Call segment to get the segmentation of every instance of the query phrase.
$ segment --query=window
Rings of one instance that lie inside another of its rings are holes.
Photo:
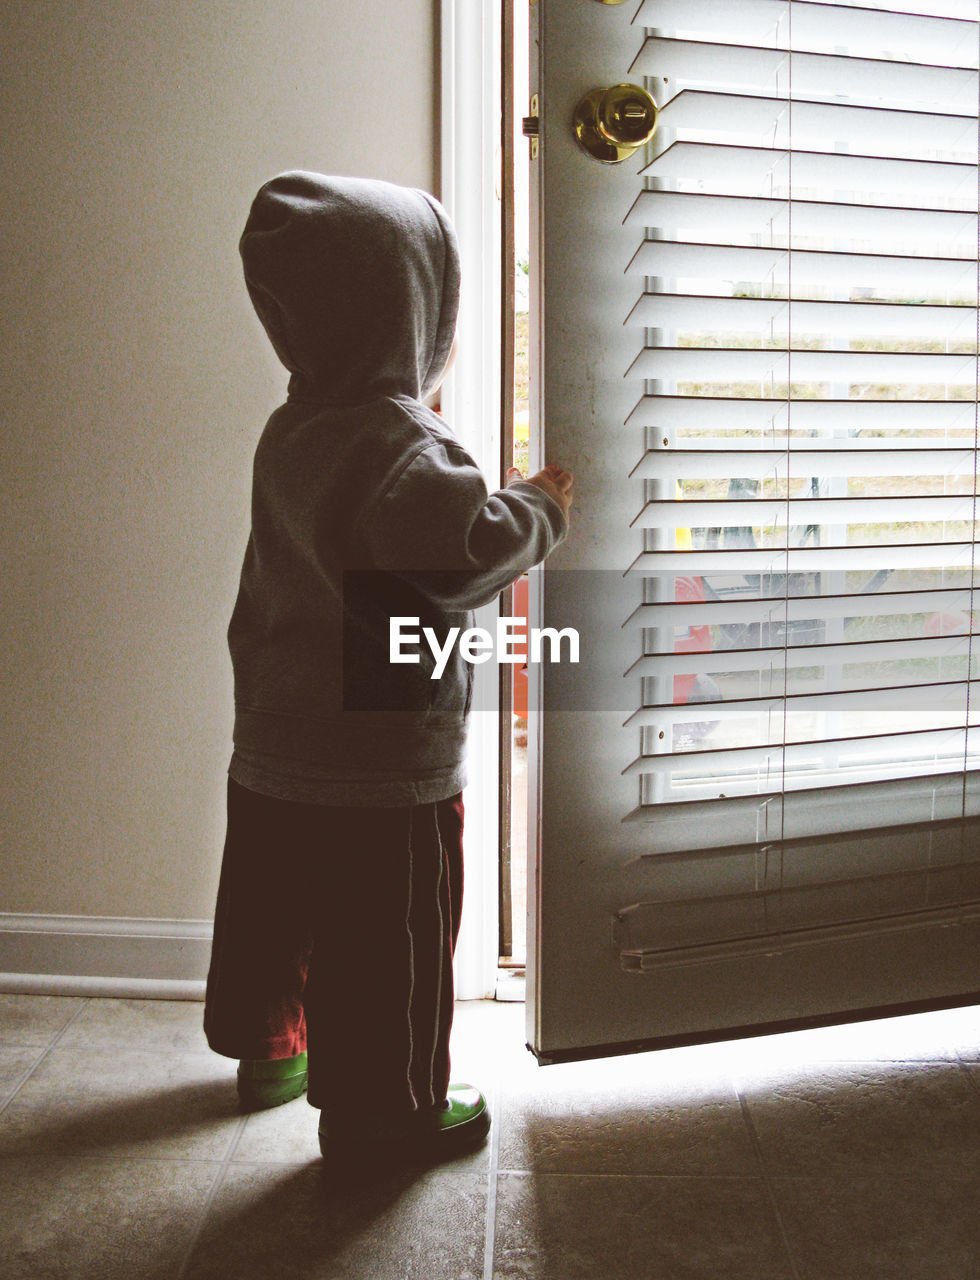
[[[638,19],[651,25],[632,70],[650,77],[665,105],[654,157],[627,220],[647,237],[630,266],[642,291],[628,321],[647,335],[630,373],[646,387],[630,420],[648,431],[634,474],[644,487],[635,525],[644,532],[635,570],[645,576],[645,600],[638,612],[641,746],[635,766],[642,805],[780,793],[787,798],[772,835],[894,824],[898,803],[913,822],[960,815],[965,777],[980,762],[975,653],[977,364],[977,41],[973,22],[821,3],[692,4],[645,0]],[[834,787],[834,809],[814,817],[803,793]],[[728,815],[717,841],[765,836]]]

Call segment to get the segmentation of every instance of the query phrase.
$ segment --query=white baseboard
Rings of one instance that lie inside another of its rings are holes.
[[[203,1002],[205,995],[205,981],[175,981],[148,979],[131,979],[89,976],[5,973],[0,972],[0,994],[13,994],[197,1001]]]
[[[0,913],[0,991],[11,993],[122,996],[135,998],[202,999],[209,960],[212,929],[211,921],[41,915]]]

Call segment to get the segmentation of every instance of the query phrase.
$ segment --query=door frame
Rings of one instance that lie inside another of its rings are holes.
[[[442,408],[447,420],[493,486],[500,482],[501,436],[500,394],[501,376],[501,223],[498,187],[501,87],[501,0],[440,0],[439,18],[441,151],[440,198],[457,228],[463,280],[459,322],[460,342],[457,360],[442,389]],[[494,998],[498,966],[501,760],[499,711],[477,709],[471,716],[467,754],[469,783],[465,790],[467,877],[461,932],[455,962],[457,999]],[[497,664],[477,665],[474,705],[481,708],[497,706]]]

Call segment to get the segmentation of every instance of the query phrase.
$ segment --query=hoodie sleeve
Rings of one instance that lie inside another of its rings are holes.
[[[441,608],[463,611],[485,605],[529,568],[543,560],[567,536],[567,521],[559,505],[539,488],[526,482],[516,482],[489,495],[482,473],[462,447],[442,440],[419,452],[384,491],[366,521],[364,533],[373,568],[390,571],[407,580]]]

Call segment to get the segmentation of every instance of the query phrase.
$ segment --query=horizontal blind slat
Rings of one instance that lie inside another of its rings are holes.
[[[905,297],[918,290],[972,304],[977,300],[977,262],[970,258],[938,258],[796,249],[792,255],[792,274],[788,248],[713,244],[693,241],[649,240],[642,242],[627,267],[628,273],[655,277],[718,280],[740,285],[787,286],[791,280],[795,293],[805,289],[865,286],[887,296],[888,292]]]
[[[975,347],[976,329],[976,308],[967,305],[945,306],[911,303],[888,303],[872,301],[836,302],[805,299],[727,297],[710,295],[650,292],[643,294],[625,321],[654,328],[706,331],[782,333],[792,328],[795,334],[831,332],[838,341],[843,337],[886,337],[972,340]]]
[[[973,452],[969,449],[936,447],[925,450],[912,441],[904,448],[888,447],[895,442],[881,439],[879,447],[867,447],[867,440],[860,438],[827,440],[823,449],[805,448],[796,440],[782,449],[751,447],[748,442],[739,449],[737,464],[730,451],[720,448],[670,449],[651,451],[645,454],[631,474],[632,479],[683,478],[730,478],[736,465],[741,477],[760,480],[769,477],[803,478],[817,476],[824,478],[921,476],[941,477],[973,475]]]
[[[765,649],[733,649],[651,654],[638,658],[626,674],[660,676],[743,671],[772,665],[779,668],[808,666],[819,667],[829,664],[858,664],[938,658],[971,658],[971,634],[833,644],[815,644],[785,647],[781,645]],[[929,675],[920,683],[933,684],[933,676]]]
[[[634,519],[632,526],[645,529],[658,529],[697,526],[733,528],[763,525],[770,529],[802,524],[829,525],[875,522],[960,521],[973,519],[975,499],[972,493],[958,495],[929,495],[915,494],[863,497],[770,498],[760,497],[741,500],[729,498],[709,499],[657,500],[646,503]]]
[[[794,200],[791,215],[787,201],[754,196],[642,190],[624,220],[627,225],[667,229],[682,228],[686,232],[724,229],[725,237],[763,233],[775,246],[784,247],[791,225],[794,239],[839,235],[852,241],[874,239],[882,246],[918,244],[931,257],[964,258],[972,251],[977,239],[977,214],[949,210]]]
[[[961,56],[968,40],[977,45],[974,25],[970,21],[868,8],[807,3],[802,0],[793,0],[791,25],[787,0],[725,0],[645,0],[635,19],[641,26],[663,30],[679,29],[688,34],[702,34],[709,39],[736,39],[747,44],[788,46],[791,34],[794,49],[825,48],[830,38],[834,45],[845,45],[867,51],[895,49],[904,55],[930,61],[941,61]]]
[[[660,573],[707,574],[712,572],[765,574],[825,572],[833,570],[872,571],[882,569],[970,569],[973,561],[973,542],[958,541],[936,544],[928,542],[815,547],[788,547],[724,550],[709,548],[675,551],[644,551],[637,555],[627,571],[631,575],[647,575]]]
[[[627,426],[638,425],[681,432],[700,428],[716,432],[724,428],[777,437],[785,436],[791,416],[793,429],[809,435],[826,431],[829,413],[833,415],[833,427],[840,430],[913,431],[920,435],[934,434],[943,438],[955,433],[968,436],[972,444],[975,421],[975,405],[972,401],[890,399],[886,400],[820,399],[735,398],[729,395],[705,396],[676,395],[664,392],[641,396],[627,420]]]
[[[815,139],[840,141],[852,149],[891,155],[971,158],[976,142],[976,118],[971,115],[944,114],[926,110],[912,111],[903,106],[873,106],[844,102],[821,102],[794,97],[791,111],[786,98],[702,89],[683,89],[660,108],[659,125],[662,132],[687,130],[719,136],[737,135],[776,147],[796,146],[806,148]]]
[[[779,348],[710,348],[710,367],[700,347],[649,347],[642,350],[629,370],[630,374],[650,379],[669,379],[680,382],[763,382],[767,381],[807,383],[890,382],[974,385],[976,380],[976,355],[921,352],[842,350],[819,351]]]
[[[786,199],[790,178],[798,192],[869,191],[877,198],[861,202],[879,204],[881,193],[900,194],[902,204],[911,207],[950,207],[975,211],[977,207],[976,166],[963,162],[904,159],[797,149],[791,150],[711,142],[679,141],[671,143],[641,171],[645,176],[679,182],[698,180],[691,175],[710,172],[713,189],[729,191],[736,189]]]
[[[932,613],[962,614],[968,618],[974,604],[970,590],[937,585],[934,590],[861,592],[846,595],[792,596],[785,598],[742,596],[733,599],[687,600],[641,604],[621,626],[639,635],[646,629],[657,628],[698,627],[715,623],[722,625],[800,621],[812,618],[815,612],[824,619],[869,618]]]
[[[795,734],[797,740],[805,737],[813,747],[832,748],[839,742],[881,744],[883,724],[890,714],[894,730],[890,737],[890,747],[898,746],[904,733],[947,735],[951,732],[964,734],[966,727],[960,704],[966,693],[962,686],[951,692],[945,704],[926,695],[923,687],[911,691],[897,682],[889,686],[858,690],[836,689],[821,695],[758,696],[753,699],[654,705],[641,707],[628,723],[634,728],[656,731],[665,748],[661,754],[641,756],[645,760],[661,761],[668,755],[683,768],[696,753],[700,758],[697,767],[710,768],[713,756],[719,771],[736,758],[728,753],[744,750],[743,762],[754,755],[768,757],[777,747],[799,745],[791,733],[795,725],[811,726],[814,722],[854,720],[857,716],[868,729],[845,736],[825,736],[811,740],[812,732]],[[724,731],[738,738],[734,745],[727,739],[696,736],[706,728],[713,734]],[[921,772],[920,743],[915,739],[915,773]],[[893,703],[899,694],[909,702],[899,710]],[[633,772],[660,772],[660,767],[650,770],[637,769]],[[752,734],[752,726],[760,726],[762,731]]]
[[[976,62],[973,67],[935,66],[835,54],[793,52],[792,88],[794,95],[812,99],[848,95],[860,103],[889,103],[903,107],[919,104],[936,113],[966,114],[974,107],[976,94]],[[673,39],[649,36],[630,68],[630,74],[668,79],[676,90],[683,87],[736,88],[769,96],[788,96],[790,84],[788,53],[776,49]]]
[[[825,760],[828,748],[835,748],[838,753],[849,751],[857,756],[873,747],[883,756],[908,750],[911,757],[909,764],[917,769],[940,771],[944,758],[951,771],[962,768],[967,734],[966,727],[918,730],[907,730],[899,733],[870,735],[852,738],[824,739],[808,742],[730,748],[714,752],[695,751],[636,757],[622,772],[626,776],[662,774],[674,770],[717,769],[722,757],[729,767],[769,771],[770,776],[810,768],[817,769]],[[823,768],[821,777],[808,780],[814,785],[827,786],[829,770]],[[806,784],[807,778],[796,778],[796,785]],[[881,767],[887,767],[887,758],[879,761]],[[710,709],[701,708],[707,717]]]

